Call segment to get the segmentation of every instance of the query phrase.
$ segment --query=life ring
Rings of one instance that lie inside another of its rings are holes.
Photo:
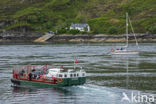
[[[112,52],[115,52],[115,50],[113,49],[109,50]]]
[[[46,76],[43,77],[45,78],[43,79],[48,80],[48,77]]]
[[[62,78],[58,78],[57,80],[58,82],[62,82]]]
[[[26,77],[26,73],[25,72],[23,76],[24,76],[25,79]]]

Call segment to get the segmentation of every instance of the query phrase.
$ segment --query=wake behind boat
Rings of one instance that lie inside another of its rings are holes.
[[[62,66],[61,67],[57,67],[52,65],[36,66],[31,65],[27,65],[22,67],[16,68],[13,69],[13,79],[12,77],[11,82],[16,86],[25,86],[46,87],[44,88],[53,87],[62,87],[76,85],[81,85],[85,83],[86,81],[86,72],[84,70],[80,69],[79,70],[73,69],[67,69]]]
[[[131,55],[135,54],[139,54],[139,51],[137,50],[132,50],[128,49],[129,46],[128,37],[129,39],[128,34],[128,30],[129,22],[131,27],[131,28],[134,35],[134,36],[136,43],[137,48],[138,46],[138,42],[136,38],[136,36],[134,32],[134,30],[131,23],[129,16],[128,18],[128,13],[126,13],[126,46],[122,46],[121,48],[113,49],[111,49],[111,53],[110,51],[111,55],[129,55],[133,54]]]

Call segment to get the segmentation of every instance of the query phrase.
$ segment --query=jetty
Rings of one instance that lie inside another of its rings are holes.
[[[51,38],[56,34],[47,33],[46,34],[34,40],[34,42],[42,42],[40,43],[45,42],[46,42],[46,41]]]

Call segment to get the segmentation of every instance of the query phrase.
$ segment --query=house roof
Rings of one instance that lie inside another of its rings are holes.
[[[81,28],[85,27],[88,27],[90,25],[86,24],[76,24],[72,23],[70,27],[83,27]]]

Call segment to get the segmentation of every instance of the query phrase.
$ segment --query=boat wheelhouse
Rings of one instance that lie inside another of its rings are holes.
[[[61,67],[57,67],[52,65],[36,66],[31,65],[27,65],[22,67],[16,68],[13,69],[13,78],[11,80],[12,83],[17,86],[28,86],[45,87],[62,87],[66,86],[81,85],[85,83],[86,81],[86,73],[82,68],[80,69],[67,69],[62,66]]]

